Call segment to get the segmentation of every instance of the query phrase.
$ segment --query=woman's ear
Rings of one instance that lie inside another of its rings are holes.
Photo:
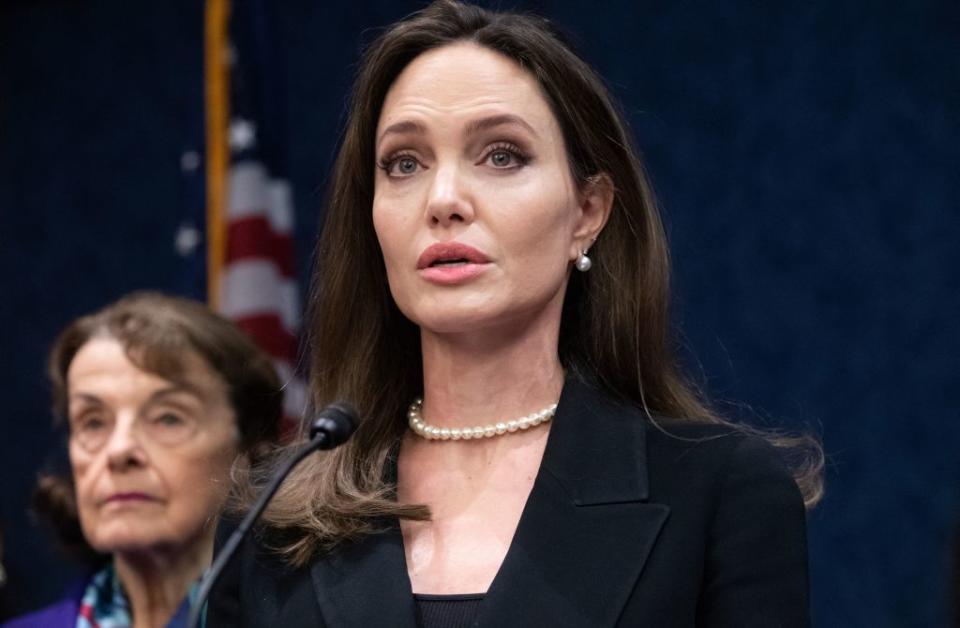
[[[576,250],[572,251],[571,260],[575,258],[588,249],[597,238],[608,220],[611,211],[615,193],[613,182],[608,173],[599,173],[588,178],[579,193],[579,207],[580,211],[573,235],[573,244]]]

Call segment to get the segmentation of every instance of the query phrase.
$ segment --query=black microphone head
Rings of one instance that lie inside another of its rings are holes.
[[[357,412],[348,404],[344,402],[336,402],[327,406],[317,414],[311,423],[309,433],[310,441],[322,434],[326,435],[326,439],[319,449],[331,449],[340,445],[349,439],[359,423]]]

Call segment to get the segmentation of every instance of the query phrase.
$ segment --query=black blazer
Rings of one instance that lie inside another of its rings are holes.
[[[764,441],[724,427],[660,422],[669,435],[651,424],[637,408],[615,402],[591,386],[570,377],[564,387],[540,469],[506,557],[482,603],[478,627],[699,626],[749,628],[809,626],[805,514],[800,492],[774,450]],[[387,531],[340,547],[299,569],[292,569],[250,540],[233,561],[211,596],[207,626],[218,626],[342,627],[416,627],[415,609],[398,523]]]

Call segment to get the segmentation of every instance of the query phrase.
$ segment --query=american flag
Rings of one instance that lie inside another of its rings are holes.
[[[268,5],[260,0],[236,0],[231,7],[227,0],[206,0],[205,80],[207,139],[207,181],[208,299],[216,309],[233,320],[272,356],[284,385],[285,431],[289,433],[299,424],[306,408],[305,385],[296,372],[301,311],[295,259],[293,198],[290,183],[285,177],[282,116],[280,110],[279,67],[274,58],[275,39],[267,11]]]

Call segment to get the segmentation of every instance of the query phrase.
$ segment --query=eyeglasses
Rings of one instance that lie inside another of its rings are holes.
[[[189,440],[197,431],[198,421],[187,413],[162,409],[149,414],[137,416],[132,427],[139,437],[164,446],[174,446]],[[115,417],[101,409],[78,416],[70,421],[70,439],[86,451],[93,452],[97,451],[107,444],[117,429],[117,421]]]

